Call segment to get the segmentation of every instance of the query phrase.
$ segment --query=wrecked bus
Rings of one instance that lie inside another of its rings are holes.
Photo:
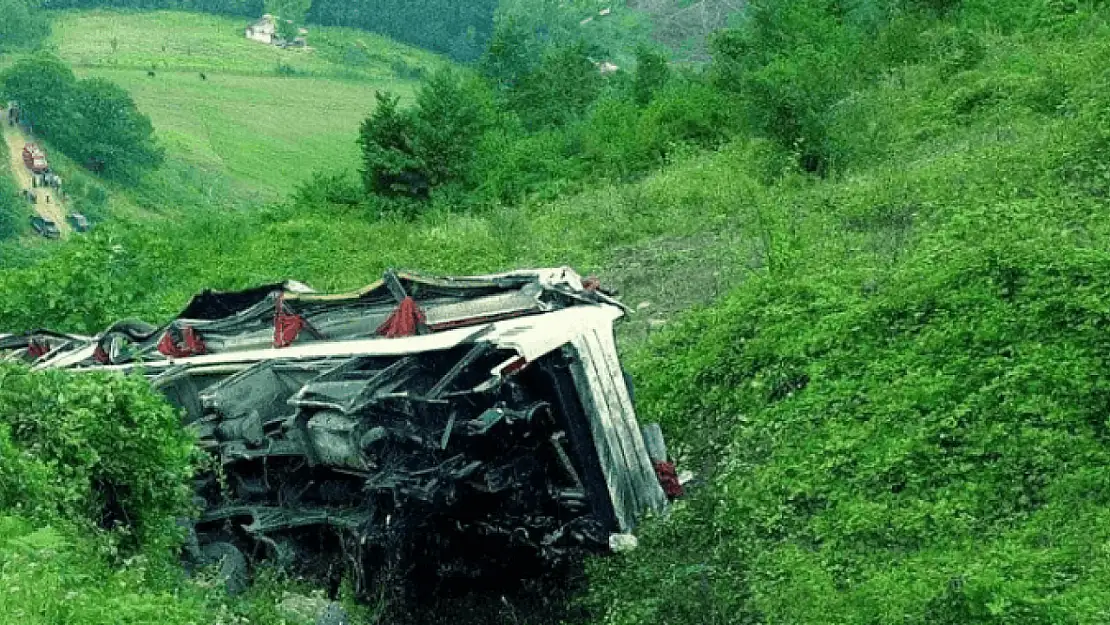
[[[643,512],[663,510],[668,502],[657,472],[663,459],[649,454],[618,356],[612,327],[627,311],[595,284],[564,268],[458,278],[440,278],[387,272],[383,280],[351,294],[320,294],[300,283],[286,282],[233,293],[202,292],[170,323],[157,327],[133,321],[119,322],[94,338],[39,331],[0,339],[0,357],[27,359],[35,368],[138,371],[176,407],[220,469],[199,477],[196,488],[201,515],[194,521],[186,558],[198,563],[229,557],[250,565],[265,561],[302,574],[333,581],[345,576],[361,594],[392,585],[405,589],[481,584],[483,577],[520,577],[555,567],[566,558],[607,549],[612,535],[630,532]]]

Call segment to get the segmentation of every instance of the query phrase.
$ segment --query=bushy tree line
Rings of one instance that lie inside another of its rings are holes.
[[[371,195],[429,197],[438,189],[459,191],[475,202],[517,202],[527,195],[563,192],[595,179],[627,180],[667,162],[687,147],[712,148],[739,136],[764,136],[795,157],[799,168],[822,176],[846,168],[854,156],[835,131],[840,101],[884,76],[892,68],[933,58],[961,69],[977,63],[977,35],[955,30],[927,40],[923,33],[959,7],[959,3],[916,0],[873,0],[862,2],[753,0],[735,27],[718,32],[712,40],[713,62],[703,70],[673,70],[665,52],[642,44],[635,47],[632,62],[614,72],[608,63],[622,51],[593,36],[558,3],[513,1],[500,14],[486,51],[473,68],[480,80],[439,77],[423,86],[419,104],[404,111],[395,100],[368,119],[362,129],[364,187]],[[429,118],[430,104],[440,98],[463,111],[451,120]],[[420,150],[435,152],[438,165],[426,164]],[[450,152],[430,148],[450,144]],[[403,179],[405,186],[382,182]],[[434,130],[435,140],[423,135]]]
[[[49,55],[39,55],[19,61],[0,76],[0,92],[5,100],[18,101],[23,120],[55,146],[89,170],[116,178],[126,178],[158,166],[163,158],[163,150],[156,144],[150,119],[139,111],[128,93],[122,88],[103,78],[78,79],[63,62]]]
[[[472,72],[443,71],[428,79],[420,88],[414,105],[405,109],[394,96],[382,96],[374,113],[362,125],[359,141],[364,153],[363,179],[365,191],[374,197],[425,200],[442,192],[466,203],[515,203],[530,195],[551,195],[600,179],[627,180],[652,170],[689,146],[708,149],[722,144],[737,127],[732,105],[700,75],[673,72],[664,53],[642,45],[635,53],[636,68],[605,72],[606,51],[580,37],[540,41],[534,32],[509,19],[501,21],[486,53]]]
[[[309,21],[323,25],[356,27],[385,35],[400,41],[448,55],[457,60],[468,61],[475,59],[482,53],[493,29],[494,14],[498,6],[498,0],[469,0],[462,2],[455,0],[315,0],[308,14]]]

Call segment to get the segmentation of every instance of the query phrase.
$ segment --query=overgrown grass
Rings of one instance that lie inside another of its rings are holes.
[[[859,120],[843,128],[842,145],[869,153],[842,178],[762,189],[750,210],[758,216],[768,271],[752,278],[717,305],[692,313],[631,359],[644,419],[662,421],[683,462],[705,480],[667,519],[647,524],[639,553],[594,564],[592,604],[603,623],[1100,623],[1110,617],[1105,543],[1110,487],[1101,469],[1107,460],[1103,330],[1110,287],[1104,168],[1096,163],[1105,145],[1103,69],[1091,60],[1105,53],[1106,16],[1080,13],[1060,20],[1062,29],[986,38],[982,61],[953,73],[938,62],[910,67],[840,105]]]

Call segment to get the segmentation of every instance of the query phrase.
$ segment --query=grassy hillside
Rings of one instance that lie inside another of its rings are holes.
[[[309,38],[313,51],[282,50],[244,39],[245,20],[200,14],[162,11],[154,12],[89,11],[56,13],[50,45],[83,76],[105,77],[125,87],[154,124],[158,136],[168,149],[168,164],[141,188],[141,203],[156,209],[181,203],[221,202],[220,196],[271,198],[286,193],[316,170],[338,167],[353,169],[358,163],[354,134],[360,121],[372,110],[375,91],[387,89],[408,97],[412,90],[411,78],[442,62],[436,56],[367,33],[339,28],[314,28]]]
[[[308,37],[312,51],[284,50],[248,40],[242,35],[250,20],[187,12],[92,10],[53,12],[51,45],[56,46],[58,54],[76,67],[151,69],[165,69],[255,75],[272,75],[281,64],[292,74],[339,78],[390,79],[407,67],[413,71],[440,62],[435,55],[360,30],[313,26]]]
[[[170,233],[163,226],[109,227],[37,267],[0,274],[0,327],[50,326],[90,332],[123,315],[164,318],[200,287],[228,288],[294,276],[329,290],[366,283],[388,265],[461,273],[566,261],[624,288],[630,303],[648,302],[643,316],[668,323],[639,323],[626,341],[643,419],[662,422],[679,461],[702,479],[668,517],[644,523],[637,552],[592,563],[589,606],[596,624],[947,624],[1104,623],[1110,620],[1110,489],[1106,329],[1110,327],[1109,97],[1110,11],[1100,5],[970,0],[875,21],[827,14],[827,2],[796,3],[798,13],[762,14],[767,39],[786,21],[801,43],[758,66],[716,68],[755,89],[735,95],[780,103],[761,127],[777,139],[799,129],[816,147],[741,136],[723,152],[691,156],[640,182],[602,187],[556,202],[461,215],[441,205],[412,221],[373,221],[357,207],[289,204],[231,217],[199,211]],[[818,68],[846,68],[865,42],[877,42],[889,65],[841,90],[809,91]],[[166,587],[131,579],[135,615],[154,603],[146,591]],[[164,621],[185,623],[212,606],[201,601]],[[828,159],[823,177],[805,173],[806,153]],[[15,570],[21,587],[36,573]]]

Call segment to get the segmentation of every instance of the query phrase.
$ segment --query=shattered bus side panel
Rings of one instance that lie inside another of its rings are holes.
[[[249,562],[268,560],[307,575],[331,579],[344,570],[362,593],[390,584],[408,590],[480,583],[487,576],[519,579],[555,568],[581,554],[606,550],[611,534],[630,532],[643,512],[664,510],[668,502],[644,443],[612,330],[627,309],[565,268],[462,278],[433,278],[388,272],[385,279],[353,294],[324,295],[292,281],[234,293],[205,292],[195,297],[177,319],[160,328],[137,322],[118,322],[96,338],[40,334],[0,337],[0,356],[18,357],[41,369],[138,371],[184,413],[184,421],[221,468],[198,478],[197,495],[204,503],[188,553],[241,551]],[[381,330],[405,305],[420,316],[410,335],[387,339]],[[294,317],[310,331],[278,341],[283,321]]]

